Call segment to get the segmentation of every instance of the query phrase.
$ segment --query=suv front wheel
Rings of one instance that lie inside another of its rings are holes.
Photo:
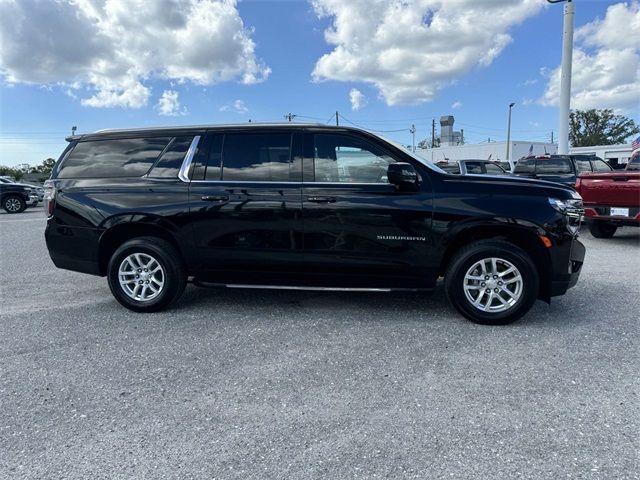
[[[505,241],[491,240],[481,240],[465,247],[456,254],[450,263],[445,276],[445,286],[447,297],[454,307],[467,318],[477,323],[493,325],[504,325],[515,321],[527,313],[537,299],[539,287],[539,277],[535,266],[527,253],[515,245]]]
[[[26,203],[20,196],[14,195],[10,195],[5,197],[2,202],[2,206],[5,211],[10,214],[23,212],[26,208]]]
[[[141,237],[127,241],[116,250],[108,263],[107,272],[108,283],[112,293],[119,303],[131,310],[139,312],[150,312],[162,310],[179,298],[185,288],[187,279],[184,266],[176,249],[168,242],[160,238],[152,237]]]

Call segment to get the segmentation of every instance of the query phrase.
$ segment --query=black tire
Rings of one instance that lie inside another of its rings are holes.
[[[128,241],[121,245],[112,255],[107,268],[107,277],[109,286],[113,295],[119,303],[131,310],[138,312],[153,312],[163,310],[180,297],[185,288],[187,280],[186,269],[176,248],[165,240],[157,237],[140,237]],[[164,284],[159,293],[155,298],[145,301],[137,300],[129,296],[120,284],[119,277],[119,269],[124,259],[134,253],[149,255],[154,258],[164,271]]]
[[[23,198],[17,195],[7,195],[2,201],[2,206],[5,211],[10,214],[18,213],[22,213],[27,207],[26,203]]]
[[[589,230],[592,236],[596,238],[612,238],[617,230],[617,226],[603,221],[599,221],[595,221],[589,222]]]
[[[537,299],[539,290],[539,274],[533,262],[527,253],[515,245],[505,241],[497,240],[480,240],[464,247],[451,259],[445,275],[445,289],[448,300],[462,315],[473,322],[488,325],[505,325],[516,321],[528,312]],[[476,263],[487,258],[496,258],[504,260],[516,267],[522,279],[521,292],[517,300],[505,310],[498,312],[483,311],[475,307],[467,297],[464,290],[465,275]]]

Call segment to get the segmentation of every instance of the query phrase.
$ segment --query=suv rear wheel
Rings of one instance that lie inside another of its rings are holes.
[[[467,318],[477,323],[495,325],[503,325],[516,321],[527,313],[537,299],[539,287],[539,277],[535,266],[527,253],[515,245],[505,241],[489,240],[482,240],[466,246],[456,254],[450,263],[445,276],[445,288],[448,299],[457,310]]]
[[[162,310],[179,298],[185,288],[187,279],[184,266],[176,249],[169,243],[161,238],[151,237],[141,237],[127,241],[116,250],[110,259],[107,269],[108,282],[112,293],[119,303],[131,310],[139,312],[150,312]]]
[[[2,206],[5,211],[10,214],[23,212],[26,208],[26,202],[20,196],[14,195],[10,195],[5,197],[2,202]]]

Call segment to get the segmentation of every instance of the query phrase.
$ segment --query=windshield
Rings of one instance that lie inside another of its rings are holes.
[[[568,158],[556,157],[550,158],[538,158],[536,162],[536,174],[568,174],[572,173],[572,169],[570,161]]]

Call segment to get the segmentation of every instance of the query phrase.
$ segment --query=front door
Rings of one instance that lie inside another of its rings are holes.
[[[302,263],[301,166],[302,135],[286,130],[243,130],[208,134],[205,140],[206,158],[199,157],[190,186],[190,212],[195,241],[201,260],[201,277],[211,282],[253,284],[281,284],[300,268]]]
[[[432,193],[428,178],[424,178],[420,191],[401,190],[388,183],[386,174],[389,163],[397,161],[384,145],[353,133],[313,132],[305,133],[305,150],[303,196],[304,242],[305,260],[317,283],[345,287],[420,288],[431,285],[436,268],[428,263],[433,249],[430,232],[432,213]]]

